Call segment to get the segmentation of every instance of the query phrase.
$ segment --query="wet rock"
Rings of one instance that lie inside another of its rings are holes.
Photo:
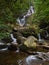
[[[23,44],[19,46],[20,51],[27,52],[28,48],[29,47],[27,47]]]
[[[37,39],[33,36],[29,36],[24,42],[23,44],[19,46],[20,50],[29,54],[32,54],[33,50],[37,49],[36,48],[37,43],[36,45],[36,43]]]
[[[9,46],[8,45],[8,50],[12,50],[13,51],[17,50],[17,46],[12,44]]]
[[[29,36],[24,42],[23,44],[19,46],[20,50],[29,54],[32,54],[34,52],[32,51],[36,49],[37,42],[36,44],[37,39],[33,36]]]
[[[22,34],[19,32],[13,32],[13,36],[17,39],[18,44],[21,44],[24,38]]]
[[[34,28],[24,27],[20,27],[17,29],[18,28],[14,28],[14,31],[17,32],[21,33],[24,37],[27,37],[31,35],[37,36],[35,34],[35,32]]]
[[[26,39],[26,38],[22,36],[18,36],[17,38],[17,42],[20,44],[23,44]]]
[[[6,45],[0,45],[0,49],[6,48],[8,46]]]
[[[25,45],[30,48],[36,48],[36,43],[37,39],[33,36],[29,36],[25,42],[24,41],[24,45]]]
[[[5,39],[4,37],[1,41],[4,43],[11,43],[13,40],[12,41],[11,37],[6,37]]]
[[[47,30],[42,30],[40,33],[42,38],[48,40],[49,40],[49,34]]]

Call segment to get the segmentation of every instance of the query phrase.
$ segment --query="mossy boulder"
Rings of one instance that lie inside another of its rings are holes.
[[[37,39],[33,36],[29,36],[25,42],[24,41],[24,45],[25,45],[30,48],[36,48],[37,43],[36,45],[36,43]]]

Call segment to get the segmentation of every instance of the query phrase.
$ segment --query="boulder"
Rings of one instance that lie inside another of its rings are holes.
[[[36,48],[37,43],[36,45],[36,43],[37,39],[33,36],[29,36],[25,42],[24,41],[24,45],[25,45],[30,48]]]

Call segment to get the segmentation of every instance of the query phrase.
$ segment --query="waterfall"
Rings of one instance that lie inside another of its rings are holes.
[[[24,17],[20,19],[19,17],[17,20],[20,26],[24,26],[25,22],[25,15]]]
[[[18,39],[14,38],[13,34],[10,34],[11,37],[13,41],[12,43],[15,44],[17,44],[17,40]]]
[[[18,22],[20,26],[24,26],[26,21],[25,22],[26,18],[27,17],[28,17],[34,13],[34,10],[32,5],[31,4],[29,10],[28,10],[26,15],[23,16],[23,18],[19,18],[18,16],[17,21]]]
[[[43,42],[43,39],[42,41],[41,36],[39,32],[38,34],[38,42],[41,43]]]
[[[30,6],[30,8],[25,16],[27,17],[34,13],[34,11],[33,6]]]
[[[39,42],[41,41],[41,37],[39,32],[38,36]]]

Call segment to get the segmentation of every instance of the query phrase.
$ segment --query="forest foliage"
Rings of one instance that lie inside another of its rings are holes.
[[[33,5],[35,13],[34,14],[32,18],[32,23],[38,23],[43,26],[43,25],[46,25],[46,26],[49,25],[49,0],[0,0],[0,29],[2,29],[3,28],[4,29],[4,28],[7,28],[8,29],[9,27],[7,25],[4,24],[8,22],[8,23],[13,23],[16,22],[16,20],[17,18],[23,16],[27,11],[29,9],[31,3]],[[0,30],[0,37],[2,33],[2,31]],[[46,24],[48,24],[46,25]],[[3,34],[4,35],[4,34]]]

